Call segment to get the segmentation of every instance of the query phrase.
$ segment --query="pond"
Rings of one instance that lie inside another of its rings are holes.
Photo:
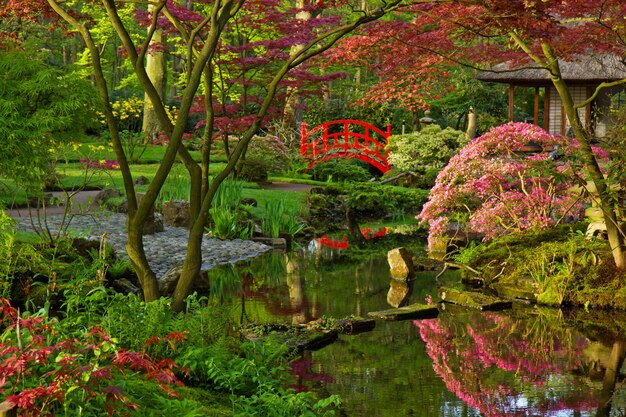
[[[338,341],[317,351],[306,352],[293,365],[296,389],[313,390],[325,396],[339,394],[343,402],[337,416],[626,416],[626,399],[624,358],[626,354],[626,320],[622,312],[570,311],[515,304],[513,309],[501,312],[484,312],[469,310],[447,304],[436,319],[392,322],[378,321],[373,331],[354,335],[340,335]],[[350,315],[366,317],[368,312],[389,309],[387,300],[391,282],[386,257],[380,255],[355,263],[346,261],[339,250],[312,244],[295,252],[266,254],[254,260],[210,272],[215,285],[212,295],[232,300],[239,320],[246,322],[304,323],[320,317],[343,318]],[[435,272],[418,273],[408,303],[423,302],[429,296],[436,298],[437,285],[454,285],[460,280],[457,272],[450,272],[437,280]]]

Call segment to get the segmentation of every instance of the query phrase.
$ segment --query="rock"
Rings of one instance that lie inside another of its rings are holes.
[[[343,334],[353,335],[373,330],[375,327],[375,320],[371,319],[365,319],[358,317],[347,319],[340,319],[335,321],[336,330]]]
[[[131,281],[125,278],[112,281],[111,286],[118,292],[125,294],[139,294],[139,288],[134,285]]]
[[[395,320],[418,319],[423,319],[436,318],[439,313],[437,306],[416,303],[411,305],[394,309],[385,310],[381,311],[369,312],[367,316],[384,320]]]
[[[405,306],[408,302],[412,293],[413,287],[413,280],[409,281],[395,279],[391,279],[390,283],[390,287],[387,296],[387,303],[393,307],[399,308],[397,307]]]
[[[171,296],[175,289],[183,269],[183,264],[177,264],[169,269],[158,281],[159,291],[162,296]],[[200,294],[206,294],[210,291],[210,287],[208,275],[206,271],[200,271],[199,275],[194,281],[191,292],[196,291]]]
[[[109,199],[119,197],[121,196],[121,192],[117,189],[107,189],[100,191],[94,198],[94,204],[99,205],[104,205]]]
[[[163,203],[161,211],[163,218],[163,223],[175,227],[183,227],[188,228],[190,220],[189,203],[188,201],[180,200],[171,200]]]
[[[258,205],[258,203],[256,199],[252,198],[242,198],[239,202],[243,205],[249,205],[253,207],[257,207]]]
[[[310,332],[325,331],[335,331],[341,334],[345,334],[352,335],[370,331],[375,328],[375,320],[371,319],[366,319],[359,317],[348,317],[350,318],[338,319],[320,318],[306,323],[297,325],[298,328],[306,330]]]
[[[139,176],[134,182],[135,185],[147,185],[151,182],[150,181],[147,177],[143,176]]]
[[[461,291],[451,288],[441,287],[439,290],[439,295],[442,301],[480,310],[485,311],[497,311],[512,308],[512,302],[478,292],[468,291]]]
[[[490,288],[494,289],[497,292],[498,296],[506,299],[525,300],[532,302],[537,302],[537,295],[533,289],[515,285],[502,283],[495,283],[490,285]]]
[[[91,253],[99,253],[101,244],[101,240],[93,240],[82,238],[73,238],[72,241],[72,247],[76,250],[77,254],[87,259],[91,259]],[[112,260],[116,258],[115,251],[108,245],[106,252],[106,257],[108,260]]]
[[[412,258],[408,252],[403,246],[389,251],[387,255],[388,261],[390,268],[390,272],[393,278],[398,279],[407,280],[414,277],[415,273]]]
[[[287,248],[288,246],[286,239],[282,238],[257,237],[254,237],[250,239],[250,240],[270,246],[274,248]]]
[[[115,210],[111,210],[120,213],[128,213],[128,200],[126,200],[116,207],[115,206]]]
[[[308,350],[317,350],[332,343],[337,340],[339,332],[334,329],[325,329],[319,330],[305,326],[290,326],[271,324],[261,324],[259,325],[249,325],[241,329],[243,335],[247,340],[256,341],[269,337],[280,340],[283,344],[291,349],[296,353],[301,353]]]

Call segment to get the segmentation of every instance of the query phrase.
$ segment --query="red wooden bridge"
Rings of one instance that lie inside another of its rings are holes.
[[[355,120],[336,120],[319,125],[308,132],[306,123],[301,124],[301,140],[300,151],[301,155],[310,161],[309,168],[320,162],[335,158],[357,158],[378,168],[381,172],[386,173],[390,167],[388,161],[388,152],[385,148],[387,144],[387,140],[391,133],[391,127],[389,123],[385,132],[370,124]]]

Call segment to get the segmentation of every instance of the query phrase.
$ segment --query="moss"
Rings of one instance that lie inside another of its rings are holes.
[[[538,293],[537,302],[546,305],[585,305],[598,308],[626,308],[626,275],[615,268],[608,244],[604,241],[584,238],[580,231],[584,229],[585,223],[570,225],[564,225],[551,229],[521,234],[514,234],[476,246],[471,246],[457,256],[457,260],[479,270],[486,285],[493,284],[515,286],[525,290],[533,289]]]

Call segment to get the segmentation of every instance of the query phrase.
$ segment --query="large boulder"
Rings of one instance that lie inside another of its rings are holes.
[[[94,204],[99,205],[105,205],[108,200],[112,198],[120,197],[121,196],[121,192],[117,189],[105,189],[101,191],[94,197]]]
[[[190,207],[188,201],[180,200],[171,200],[163,203],[161,210],[164,224],[175,227],[189,227],[190,219]]]
[[[182,264],[177,264],[170,268],[158,281],[159,291],[162,296],[170,296],[173,294],[182,272],[183,266]],[[209,292],[210,288],[208,275],[206,271],[200,271],[199,276],[194,279],[192,290],[197,292],[200,294],[206,294]]]
[[[414,277],[415,271],[411,254],[403,247],[400,247],[389,251],[387,256],[391,274],[394,279],[401,280],[408,280]]]

